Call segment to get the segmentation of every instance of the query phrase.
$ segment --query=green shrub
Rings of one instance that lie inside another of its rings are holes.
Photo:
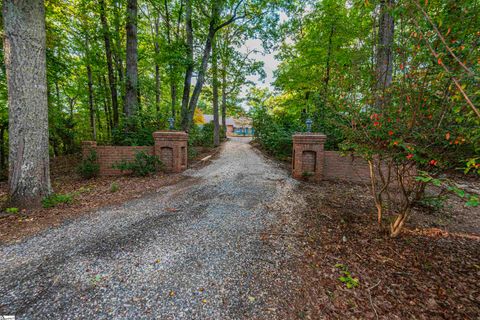
[[[135,156],[134,160],[130,162],[124,161],[118,164],[113,165],[113,167],[122,171],[131,171],[131,174],[135,176],[146,176],[153,173],[160,171],[163,167],[163,163],[157,157],[153,155],[149,155],[144,152],[137,152]]]
[[[189,146],[200,147],[198,146],[207,147],[212,147],[213,145],[213,124],[206,124],[202,126],[194,125],[192,126],[189,132]]]
[[[88,179],[98,176],[100,167],[98,163],[97,162],[97,154],[95,150],[91,150],[91,151],[87,158],[83,159],[79,166],[77,168],[78,173],[83,177],[83,178]]]
[[[157,115],[149,113],[147,114],[140,113],[126,119],[116,128],[112,129],[112,135],[111,142],[113,145],[124,146],[149,146],[154,145],[154,141],[152,133],[158,130],[167,128],[167,124],[166,119],[160,120]]]
[[[5,211],[8,213],[10,213],[17,214],[19,212],[19,208],[15,207],[9,207],[8,209],[7,207]]]
[[[193,125],[189,132],[189,140],[188,142],[190,147],[214,147],[214,126],[213,122],[199,126]],[[220,138],[222,141],[225,134],[225,132],[221,126],[220,128]]]
[[[259,107],[254,109],[251,113],[253,121],[253,126],[255,129],[254,138],[261,146],[267,152],[281,159],[291,156],[292,152],[292,135],[296,132],[303,130],[298,120],[292,116],[281,118],[283,117],[275,117],[269,113],[265,107]]]
[[[69,204],[73,202],[73,196],[70,194],[51,194],[43,199],[42,202],[42,206],[45,208],[50,208],[54,207],[59,204],[64,203],[65,203]]]
[[[111,186],[110,187],[110,192],[113,193],[117,192],[120,188],[120,187],[116,182],[112,182]]]

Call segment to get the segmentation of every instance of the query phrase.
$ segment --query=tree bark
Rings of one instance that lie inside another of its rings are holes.
[[[159,29],[159,21],[158,16],[155,20],[155,45],[154,43],[155,49],[155,103],[157,116],[159,115],[160,111],[161,89],[160,68],[158,61],[160,52],[159,36],[160,38]]]
[[[113,20],[115,30],[114,35],[114,57],[115,65],[118,76],[118,80],[116,84],[118,90],[120,91],[121,101],[125,104],[125,96],[124,83],[123,68],[124,68],[122,48],[120,20],[121,14],[121,6],[119,9],[119,3],[123,0],[115,0],[113,4],[114,8],[114,22]],[[119,102],[119,108],[122,106]]]
[[[219,88],[218,73],[218,55],[215,36],[212,41],[212,79],[213,101],[213,110],[214,132],[214,146],[220,145],[220,135],[219,114],[219,93],[218,86]]]
[[[326,72],[324,80],[324,86],[323,91],[324,97],[324,103],[326,107],[328,100],[328,86],[330,78],[331,64],[331,57],[333,49],[333,37],[335,29],[335,25],[333,24],[332,23],[331,28],[329,35],[328,48],[327,55],[326,68]]]
[[[2,175],[3,177],[3,172],[5,168],[5,161],[6,157],[5,150],[5,131],[6,127],[3,123],[0,127],[0,170],[2,171]]]
[[[93,142],[97,140],[97,136],[95,118],[95,111],[93,95],[93,88],[92,71],[91,66],[88,62],[86,69],[87,68],[88,85],[89,99],[89,103],[90,123]]]
[[[92,70],[90,61],[89,38],[87,33],[85,41],[85,50],[86,50],[85,54],[87,74],[88,85],[87,83],[88,88],[89,108],[90,124],[92,132],[92,140],[96,142],[97,136],[95,118],[94,95],[93,91],[93,87]]]
[[[181,109],[182,123],[182,128],[188,132],[189,126],[189,110],[190,92],[191,82],[193,71],[193,36],[192,17],[191,19],[192,11],[192,0],[186,0],[185,23],[186,40],[187,48],[187,53],[186,55],[188,63],[186,68],[184,82],[184,86]]]
[[[171,115],[174,120],[176,118],[177,92],[177,84],[175,83],[175,79],[171,79]]]
[[[221,109],[222,121],[222,125],[224,132],[224,138],[228,137],[227,136],[226,116],[227,102],[227,90],[226,71],[226,66],[224,66],[224,70],[222,70],[222,93],[221,91],[222,99]]]
[[[109,84],[110,88],[111,98],[113,113],[113,126],[117,127],[119,123],[119,118],[118,103],[116,83],[116,79],[113,66],[110,33],[108,23],[105,12],[105,0],[99,0],[100,10],[100,17],[102,26],[105,45],[107,64]]]
[[[49,160],[48,111],[46,67],[46,41],[44,0],[4,0],[3,5],[3,13],[5,38],[4,47],[8,89],[9,119],[9,193],[12,204],[19,207],[25,207],[33,205],[40,205],[41,199],[51,193]]]
[[[137,110],[139,102],[138,85],[138,69],[137,32],[137,19],[138,5],[137,0],[128,0],[127,5],[126,41],[126,95],[125,99],[124,112],[127,117],[131,117]]]
[[[377,92],[376,97],[376,107],[381,108],[389,101],[386,90],[390,85],[392,81],[393,67],[393,52],[394,30],[394,19],[391,13],[395,4],[395,0],[381,0],[380,5],[379,31],[378,34],[377,57],[376,66],[376,88]]]
[[[103,88],[103,103],[106,120],[107,126],[107,132],[108,136],[111,136],[111,131],[113,127],[113,123],[111,115],[111,109],[110,102],[108,94],[105,89],[106,87],[106,80],[104,74],[102,77],[98,76],[98,84],[99,82],[101,88]]]
[[[173,63],[169,63],[170,79],[171,104],[171,115],[174,120],[176,116],[176,107],[177,93],[177,89],[175,67]],[[171,45],[172,41],[171,40],[172,36],[171,35],[172,31],[170,14],[168,7],[168,1],[164,0],[165,16],[165,21],[167,40],[168,45]]]

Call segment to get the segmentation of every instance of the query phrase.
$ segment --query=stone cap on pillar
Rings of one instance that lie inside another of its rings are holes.
[[[188,139],[188,134],[182,131],[170,131],[167,130],[163,131],[157,131],[152,133],[154,140],[159,140],[178,141],[187,141]]]
[[[325,142],[327,138],[325,134],[319,133],[295,133],[292,137],[294,145],[295,144],[320,144],[325,143]]]

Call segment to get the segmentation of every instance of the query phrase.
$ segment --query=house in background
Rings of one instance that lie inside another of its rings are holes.
[[[250,118],[244,117],[237,118],[227,117],[226,120],[227,133],[226,131],[227,136],[249,136],[253,135],[254,131],[252,125],[252,121]],[[203,114],[204,123],[209,123],[213,122],[213,115],[209,115]],[[219,122],[221,126],[222,121],[222,117],[219,117]]]
[[[235,124],[234,129],[234,131],[235,135],[242,136],[252,136],[254,133],[254,129],[252,125],[252,119],[247,117],[242,117],[238,118],[233,118]]]

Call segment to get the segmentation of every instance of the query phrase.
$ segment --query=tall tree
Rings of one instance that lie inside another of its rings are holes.
[[[194,67],[193,54],[193,36],[192,13],[192,0],[186,0],[185,19],[186,46],[186,53],[187,65],[185,73],[184,82],[184,87],[181,106],[182,126],[184,130],[188,131],[190,122],[189,121],[189,109],[190,93],[193,71]]]
[[[90,63],[87,59],[87,63],[86,67],[87,71],[88,86],[89,104],[90,124],[92,132],[92,138],[94,141],[97,140],[96,124],[95,119],[95,108],[94,104],[93,87],[93,83],[92,68]]]
[[[204,83],[213,42],[215,35],[218,31],[236,21],[245,17],[245,15],[238,15],[238,10],[243,1],[243,0],[234,3],[230,14],[222,23],[220,17],[225,2],[212,0],[210,3],[211,9],[209,14],[203,13],[207,16],[209,21],[207,34],[202,52],[201,61],[197,76],[197,80],[191,97],[188,99],[190,89],[185,86],[190,87],[193,69],[193,65],[187,69],[185,80],[184,94],[182,102],[182,128],[186,131],[188,131],[192,123],[193,117]],[[191,11],[189,17],[186,21],[187,26],[186,30],[188,51],[192,51],[192,62],[193,60],[193,34],[191,20]],[[187,5],[189,2],[191,7],[190,0],[187,0]],[[192,71],[188,69],[192,67]]]
[[[122,0],[113,0],[113,23],[115,31],[113,35],[114,43],[114,59],[118,77],[117,86],[120,92],[121,100],[124,104],[125,99],[124,70],[123,54],[122,45],[122,39],[121,24],[123,21],[122,19],[123,15],[121,14],[122,10]]]
[[[106,15],[105,4],[105,0],[99,0],[100,12],[100,16],[105,46],[105,50],[107,62],[108,75],[110,90],[112,104],[113,114],[113,123],[114,127],[117,127],[119,123],[119,119],[118,100],[116,84],[116,79],[114,71],[113,61],[112,57],[111,40],[109,27]]]
[[[220,134],[219,113],[219,81],[218,76],[219,78],[218,72],[219,74],[218,67],[218,53],[215,36],[212,45],[212,79],[213,101],[213,110],[214,132],[214,145],[217,146],[220,144]]]
[[[124,109],[125,115],[128,117],[132,116],[137,110],[139,105],[138,80],[138,52],[137,25],[138,5],[137,0],[128,0],[127,5],[126,41],[126,93]]]
[[[46,66],[46,46],[45,13],[44,2],[40,0],[5,0],[3,4],[3,11],[5,35],[5,60],[8,88],[9,118],[9,191],[12,203],[24,207],[28,205],[38,205],[43,197],[51,192],[49,163],[48,112]]]

